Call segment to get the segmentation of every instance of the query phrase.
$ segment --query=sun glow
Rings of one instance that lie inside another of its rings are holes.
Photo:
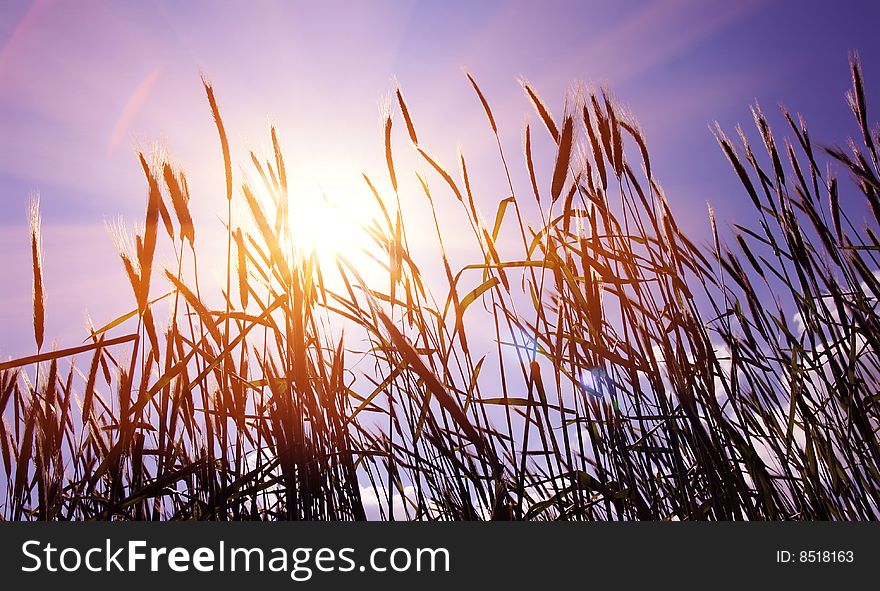
[[[351,198],[344,195],[340,202],[331,199],[326,193],[315,191],[293,192],[288,198],[289,212],[289,240],[294,252],[303,255],[315,253],[320,257],[343,255],[357,249],[362,242],[358,237],[363,232],[347,214],[346,204],[350,205]]]
[[[365,229],[375,214],[375,203],[367,188],[347,179],[325,180],[314,175],[306,178],[291,179],[286,202],[287,212],[287,227],[282,228],[280,237],[283,247],[289,249],[289,255],[295,259],[302,259],[315,256],[323,268],[335,267],[335,260],[341,257],[353,262],[359,259],[365,249],[371,249],[370,240]],[[274,200],[266,190],[258,190],[259,197],[273,220],[275,213]]]

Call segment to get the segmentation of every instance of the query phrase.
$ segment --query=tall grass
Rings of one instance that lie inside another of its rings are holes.
[[[250,154],[258,187],[235,179],[220,106],[209,83],[204,86],[222,147],[228,206],[225,286],[220,307],[199,287],[199,251],[186,175],[172,162],[139,156],[149,191],[145,224],[134,237],[117,227],[120,258],[134,294],[132,312],[90,332],[86,345],[43,352],[43,295],[38,212],[32,209],[36,356],[0,363],[1,452],[6,479],[0,515],[12,520],[140,519],[524,519],[528,520],[875,519],[880,508],[878,264],[880,188],[876,138],[868,119],[859,62],[853,59],[849,101],[862,136],[842,148],[817,146],[802,119],[783,112],[794,140],[778,140],[757,104],[753,110],[760,146],[738,128],[735,142],[717,125],[713,133],[754,207],[756,223],[720,233],[710,207],[711,244],[697,245],[678,228],[673,209],[653,175],[648,147],[636,122],[604,92],[573,92],[561,119],[554,116],[527,81],[522,87],[538,113],[538,128],[525,127],[523,154],[505,154],[490,104],[471,74],[465,74],[485,113],[506,177],[498,182],[510,194],[489,207],[473,195],[464,154],[453,171],[434,159],[418,139],[414,114],[398,88],[382,116],[390,196],[364,175],[381,216],[363,224],[371,256],[382,266],[384,287],[378,288],[342,253],[332,269],[292,246],[287,174],[277,132],[271,129],[274,154],[266,162]],[[412,149],[432,174],[418,177],[440,246],[431,264],[442,270],[447,286],[431,291],[406,238],[417,231],[401,212],[392,123],[399,111]],[[468,265],[452,268],[435,200],[450,196],[460,205],[475,246]],[[536,163],[532,143],[544,132],[557,144],[552,161]],[[156,268],[158,243],[174,247],[175,265]],[[366,338],[366,347],[327,329],[335,321]],[[509,169],[524,165],[528,186],[516,188]],[[152,313],[159,302],[172,308],[167,321]],[[335,288],[323,279],[331,270],[342,278]],[[865,222],[852,214],[864,208],[874,216]],[[65,361],[76,354],[85,372]],[[232,219],[238,205],[249,219]]]

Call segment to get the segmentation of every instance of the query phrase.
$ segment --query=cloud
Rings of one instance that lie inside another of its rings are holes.
[[[157,67],[144,77],[130,95],[114,125],[107,142],[107,147],[108,153],[114,152],[131,127],[134,120],[145,104],[152,90],[159,78],[162,72],[162,67]]]
[[[654,0],[605,33],[594,38],[586,53],[589,60],[598,61],[610,55],[616,57],[617,66],[612,83],[619,84],[685,52],[735,22],[745,17],[761,4],[761,0],[749,0],[719,4],[702,2],[698,0]]]
[[[388,502],[388,490],[383,486],[379,485],[375,487],[363,484],[360,488],[361,497],[367,518],[371,520],[389,519]],[[417,502],[417,492],[415,487],[411,485],[403,486],[403,497],[396,489],[392,495],[392,513],[395,520],[405,520],[414,513],[414,506]]]

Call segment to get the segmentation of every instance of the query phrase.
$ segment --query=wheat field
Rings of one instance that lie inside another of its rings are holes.
[[[469,73],[466,77],[506,176],[494,180],[503,197],[491,203],[473,196],[466,156],[453,163],[438,162],[418,137],[418,110],[398,87],[383,113],[385,170],[363,175],[379,215],[360,222],[372,271],[342,252],[327,259],[296,245],[285,161],[277,129],[271,127],[272,157],[233,162],[219,92],[202,80],[225,169],[224,244],[202,244],[190,210],[190,191],[183,164],[139,153],[148,192],[145,218],[138,229],[112,228],[132,294],[130,313],[90,329],[83,344],[49,351],[45,345],[45,295],[39,200],[30,205],[32,270],[33,292],[34,356],[0,362],[0,446],[4,475],[0,514],[4,520],[860,520],[880,517],[880,340],[878,240],[880,189],[876,129],[869,120],[858,58],[853,57],[849,103],[862,137],[814,140],[802,118],[784,111],[789,128],[776,136],[758,105],[752,109],[760,143],[750,144],[744,130],[712,130],[742,187],[738,198],[753,203],[752,223],[725,230],[708,207],[711,243],[692,241],[676,224],[676,208],[652,172],[651,151],[634,117],[603,90],[571,91],[563,114],[553,114],[530,83],[521,84],[538,117],[524,129],[522,153],[505,153],[488,97]],[[398,179],[416,175],[429,211],[457,208],[467,221],[461,227],[419,226],[402,211]],[[223,249],[225,272],[217,292],[198,263],[206,250]],[[473,245],[465,265],[454,264],[443,243],[450,232],[469,233]],[[430,261],[415,261],[408,236],[433,233],[440,245]],[[540,162],[531,144],[539,134],[555,142],[554,158]],[[425,174],[395,166],[402,150],[421,160]],[[446,279],[440,287],[425,280],[427,265]],[[159,251],[174,253],[170,265],[161,264]],[[514,167],[529,181],[519,187]]]

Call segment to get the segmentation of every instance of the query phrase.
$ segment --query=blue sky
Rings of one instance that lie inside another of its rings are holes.
[[[278,124],[293,174],[302,180],[302,190],[346,191],[364,169],[385,178],[377,105],[397,78],[408,99],[421,136],[440,160],[452,164],[458,145],[470,158],[480,192],[496,203],[504,189],[482,111],[460,70],[463,65],[473,73],[493,106],[507,150],[518,155],[523,122],[536,119],[517,82],[520,75],[536,86],[557,116],[562,112],[562,97],[573,80],[605,84],[639,118],[652,150],[653,166],[682,225],[700,236],[706,236],[705,201],[712,200],[722,224],[750,219],[747,200],[707,128],[716,119],[727,129],[750,122],[749,104],[758,99],[782,132],[775,105],[781,102],[804,115],[819,142],[840,143],[856,131],[842,96],[849,86],[847,52],[857,49],[862,55],[869,99],[880,96],[880,44],[876,34],[880,3],[844,2],[658,0],[643,2],[129,2],[6,0],[0,7],[0,322],[0,358],[30,353],[30,283],[25,201],[33,190],[41,193],[48,300],[47,342],[67,346],[81,340],[86,309],[101,324],[133,305],[112,243],[104,230],[104,220],[120,215],[139,222],[146,188],[132,148],[158,142],[189,172],[197,215],[210,224],[225,207],[217,138],[198,78],[204,71],[215,85],[239,163],[245,147],[266,148],[268,121]]]

